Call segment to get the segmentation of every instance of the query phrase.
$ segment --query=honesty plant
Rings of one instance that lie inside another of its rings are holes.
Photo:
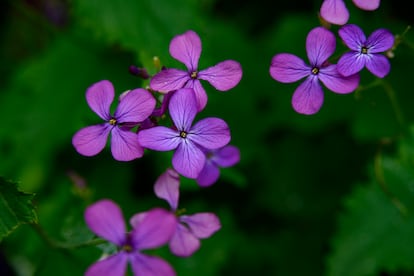
[[[326,21],[333,24],[339,25],[343,25],[347,23],[349,19],[349,12],[343,0],[324,0],[321,6],[320,11],[320,16]],[[363,10],[371,11],[377,9],[380,4],[380,0],[352,0],[355,5],[359,8]]]

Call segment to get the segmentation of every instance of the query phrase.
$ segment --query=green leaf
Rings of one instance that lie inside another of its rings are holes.
[[[0,241],[7,236],[12,232],[20,225],[26,223],[37,223],[37,216],[33,206],[32,201],[34,194],[25,193],[18,190],[16,184],[6,180],[0,177]]]

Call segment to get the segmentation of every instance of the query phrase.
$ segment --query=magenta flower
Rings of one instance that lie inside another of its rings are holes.
[[[220,174],[220,168],[230,167],[234,165],[240,161],[240,152],[238,148],[231,145],[227,145],[222,148],[213,150],[209,150],[205,152],[206,156],[206,162],[202,170],[196,179],[196,181],[201,187],[205,187],[210,186],[215,183],[218,179]]]
[[[105,239],[114,244],[118,247],[119,251],[112,255],[91,265],[87,270],[85,276],[100,276],[104,275],[121,276],[125,275],[128,263],[131,265],[134,275],[151,275],[155,276],[162,275],[169,276],[175,275],[174,269],[165,261],[159,257],[151,256],[141,253],[142,250],[150,249],[159,247],[167,243],[174,232],[177,221],[176,217],[168,211],[159,208],[155,208],[147,212],[145,217],[137,226],[136,224],[131,232],[126,232],[125,222],[121,210],[117,204],[110,200],[105,199],[97,202],[89,206],[85,212],[85,220],[88,227],[98,236]]]
[[[114,88],[111,82],[103,80],[90,86],[86,93],[86,100],[91,109],[101,118],[106,121],[105,123],[86,127],[78,131],[72,138],[72,144],[79,153],[85,156],[93,156],[102,151],[106,144],[109,135],[111,132],[111,149],[113,157],[119,161],[129,161],[143,156],[143,149],[139,143],[137,138],[137,134],[130,131],[131,125],[136,125],[150,116],[155,107],[156,102],[151,93],[144,89],[138,88],[123,94],[118,106],[113,115],[110,115],[110,106],[114,98]]]
[[[320,11],[320,16],[326,21],[333,24],[339,25],[343,25],[347,23],[349,19],[349,12],[343,0],[324,0],[321,6]],[[380,4],[380,0],[353,0],[353,3],[359,8],[363,10],[371,11],[377,9]]]
[[[169,247],[172,253],[181,257],[187,257],[191,255],[200,248],[200,239],[208,238],[221,228],[221,225],[218,217],[212,213],[198,213],[190,215],[182,215],[180,210],[177,210],[179,197],[179,176],[177,172],[172,169],[167,169],[157,180],[154,186],[155,193],[158,197],[167,201],[171,208],[173,214],[177,215],[178,219],[176,222],[175,230],[169,242]],[[147,215],[141,213],[132,217],[130,221],[131,225],[139,225],[140,221]]]
[[[141,130],[138,134],[139,143],[146,148],[159,151],[166,151],[175,150],[172,161],[174,169],[181,174],[189,178],[196,178],[204,166],[206,159],[203,149],[218,149],[228,144],[231,138],[228,125],[221,118],[204,118],[192,126],[193,121],[197,113],[197,105],[194,94],[193,89],[189,88],[183,88],[178,90],[171,96],[169,104],[169,113],[176,128],[170,128],[163,126],[157,126],[147,129]]]
[[[296,112],[309,115],[317,113],[320,109],[324,100],[323,90],[319,80],[329,89],[336,93],[342,94],[349,93],[355,90],[359,83],[359,75],[353,75],[346,77],[339,75],[336,64],[329,64],[327,60],[334,53],[336,45],[336,39],[333,33],[322,27],[316,27],[309,32],[306,41],[306,45],[307,55],[311,65],[308,65],[300,58],[292,54],[286,53],[277,54],[273,57],[270,68],[270,75],[276,80],[283,83],[291,83],[306,78],[296,89],[292,98],[292,106]]]
[[[371,34],[367,39],[361,28],[356,25],[350,24],[351,25],[346,25],[340,28],[338,32],[345,44],[351,50],[340,57],[338,61],[337,66],[339,73],[345,76],[349,76],[359,72],[365,67],[374,75],[380,78],[386,77],[390,70],[390,63],[386,56],[381,53],[391,49],[394,44],[394,37],[392,33],[385,29],[378,29]]]
[[[169,49],[171,56],[177,60],[185,64],[187,71],[172,68],[168,69],[162,70],[153,77],[150,82],[151,89],[164,93],[186,87],[194,89],[197,102],[197,107],[198,111],[203,110],[207,102],[207,96],[205,91],[199,80],[206,80],[219,91],[226,91],[236,86],[241,79],[242,75],[241,65],[237,62],[232,60],[226,60],[206,69],[202,70],[198,70],[198,64],[202,49],[200,37],[194,31],[190,30],[173,38],[170,44]]]

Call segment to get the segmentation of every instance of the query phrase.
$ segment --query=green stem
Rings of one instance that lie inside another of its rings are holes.
[[[396,118],[401,127],[403,127],[405,126],[405,122],[404,117],[399,104],[397,100],[395,91],[392,87],[387,81],[383,80],[382,79],[382,83],[384,88],[391,103],[393,109],[395,113]]]

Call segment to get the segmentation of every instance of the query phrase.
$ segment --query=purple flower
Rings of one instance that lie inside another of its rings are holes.
[[[347,47],[351,50],[340,57],[338,61],[337,66],[339,73],[345,76],[349,76],[359,72],[365,67],[373,74],[378,77],[381,78],[385,77],[390,71],[390,63],[386,56],[381,53],[390,49],[394,43],[394,37],[392,33],[385,29],[377,29],[367,39],[361,28],[356,25],[350,24],[351,25],[346,25],[339,29],[338,33]]]
[[[137,226],[136,224],[131,232],[126,232],[125,222],[121,210],[117,204],[110,200],[104,199],[89,206],[85,212],[85,221],[89,228],[98,236],[105,239],[114,244],[118,247],[119,251],[112,255],[91,265],[87,270],[85,276],[99,276],[103,275],[118,276],[125,276],[128,262],[131,265],[134,275],[175,275],[174,269],[169,264],[159,257],[145,255],[139,251],[160,247],[167,243],[174,232],[177,221],[176,217],[169,212],[159,208],[155,208],[147,212],[145,217]]]
[[[103,80],[90,86],[86,93],[86,100],[91,109],[101,118],[106,121],[105,123],[86,127],[78,131],[73,137],[72,142],[76,150],[81,154],[87,156],[93,156],[102,151],[106,144],[109,135],[111,132],[111,149],[113,157],[117,160],[122,161],[129,161],[143,156],[143,149],[139,143],[137,138],[137,134],[130,131],[130,126],[143,121],[151,114],[155,107],[156,102],[153,96],[147,90],[139,88],[135,89],[123,94],[118,106],[113,115],[110,115],[110,106],[114,98],[114,88],[111,82]]]
[[[232,145],[228,145],[222,148],[213,150],[209,150],[205,152],[206,156],[206,162],[202,170],[195,181],[202,187],[210,186],[216,182],[219,177],[220,173],[220,167],[229,167],[234,165],[240,161],[240,152],[238,148]]]
[[[158,197],[167,201],[171,207],[172,213],[178,216],[174,233],[169,242],[169,246],[172,253],[181,257],[188,257],[200,248],[200,239],[208,238],[221,228],[220,222],[217,216],[212,213],[198,213],[191,215],[180,215],[181,210],[177,210],[179,197],[179,176],[177,172],[172,169],[167,169],[157,180],[154,186],[154,190],[157,196]],[[141,213],[132,217],[130,221],[131,225],[138,225],[145,215]]]
[[[168,69],[162,70],[153,77],[150,82],[151,89],[164,93],[185,87],[194,89],[196,97],[198,111],[203,110],[207,102],[207,95],[199,80],[206,80],[219,91],[226,91],[236,86],[241,79],[242,75],[241,65],[237,62],[232,60],[226,60],[206,69],[199,71],[198,66],[199,59],[202,50],[201,41],[198,35],[194,31],[190,30],[173,38],[170,44],[169,49],[171,56],[177,60],[185,64],[187,71],[172,68]]]
[[[174,169],[181,174],[189,178],[196,178],[204,166],[206,159],[203,149],[218,149],[228,144],[231,138],[228,125],[221,118],[206,118],[201,120],[192,126],[193,121],[197,113],[197,105],[194,94],[193,89],[189,88],[183,88],[178,90],[171,96],[169,104],[169,113],[176,128],[170,128],[163,126],[157,126],[147,129],[141,130],[138,134],[139,143],[146,148],[159,151],[166,151],[175,150],[172,161]]]
[[[273,57],[270,68],[270,75],[276,80],[283,83],[289,83],[297,81],[303,78],[307,78],[297,88],[294,93],[292,100],[292,106],[296,112],[309,115],[317,113],[320,109],[323,103],[324,98],[323,91],[320,81],[329,89],[334,92],[342,94],[351,92],[355,90],[359,83],[359,75],[354,75],[346,77],[339,74],[336,65],[327,63],[328,58],[334,53],[336,45],[336,39],[333,33],[322,27],[316,27],[309,32],[306,41],[306,45],[307,55],[311,65],[308,65],[300,58],[292,54],[286,53],[277,54]]]
[[[320,10],[320,14],[323,19],[328,22],[334,24],[339,25],[343,25],[347,23],[349,19],[349,12],[343,0],[324,0],[321,6]],[[363,10],[371,11],[377,9],[380,4],[380,0],[353,0],[354,4],[359,8]]]

